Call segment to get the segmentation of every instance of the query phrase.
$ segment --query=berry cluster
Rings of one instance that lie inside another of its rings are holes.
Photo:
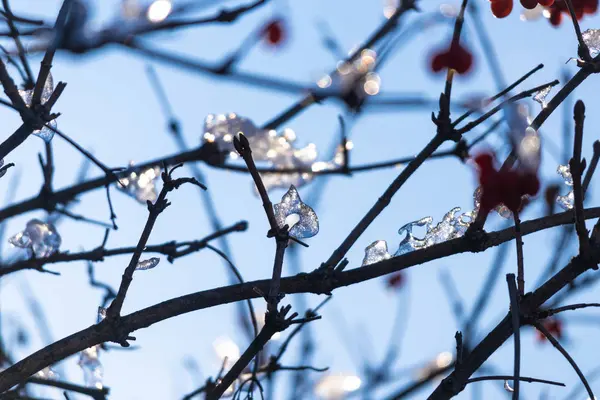
[[[596,13],[598,9],[598,0],[571,0],[577,20],[580,20],[587,14],[591,15]],[[548,10],[550,14],[549,20],[552,25],[557,26],[561,23],[563,15],[569,16],[569,12],[566,4],[564,0],[556,0],[553,4],[549,6]]]

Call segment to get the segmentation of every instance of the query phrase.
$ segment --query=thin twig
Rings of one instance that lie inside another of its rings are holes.
[[[514,354],[513,397],[512,395],[513,400],[519,400],[520,364],[521,354],[520,347],[521,349],[520,334],[520,319],[519,296],[516,285],[514,274],[507,274],[506,276],[511,307],[510,312],[513,331],[514,345]]]
[[[541,332],[552,344],[567,360],[571,365],[579,377],[586,389],[588,393],[590,399],[596,399],[591,388],[584,375],[576,363],[570,355],[546,328],[538,321],[534,321],[533,324],[537,330]]]

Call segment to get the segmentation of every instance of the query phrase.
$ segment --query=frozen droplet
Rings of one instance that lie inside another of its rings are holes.
[[[590,51],[590,55],[595,58],[600,52],[600,29],[589,29],[581,33],[584,42],[588,47]]]
[[[16,247],[27,249],[29,252],[37,258],[45,258],[50,256],[55,253],[59,249],[61,242],[61,238],[53,224],[43,222],[36,219],[32,219],[27,224],[25,230],[9,238],[9,243]]]
[[[374,242],[365,248],[365,255],[363,260],[362,265],[363,266],[371,264],[385,260],[390,258],[391,256],[388,252],[387,242],[383,240],[379,240]]]
[[[504,383],[504,389],[508,392],[512,392],[510,393],[514,392],[514,390],[510,385],[508,380],[505,380]]]
[[[316,383],[314,391],[317,398],[324,400],[340,400],[344,398],[349,394],[356,391],[360,388],[362,383],[360,378],[358,376],[349,374],[332,374],[330,375],[325,375]]]
[[[533,100],[537,102],[541,105],[542,109],[547,107],[547,103],[545,99],[551,90],[553,86],[552,85],[548,85],[537,92],[533,95]]]
[[[474,209],[471,213],[472,218],[475,219],[479,211],[482,192],[482,188],[478,186],[473,195],[474,203]],[[500,204],[494,208],[494,211],[501,217],[505,219],[512,219],[513,215],[511,211],[504,204]],[[525,195],[521,198],[526,198],[530,196]]]
[[[520,15],[520,20],[523,21],[534,21],[538,19],[543,15],[545,8],[539,4],[537,4],[535,8],[531,9],[529,9],[523,8]]]
[[[84,379],[86,386],[97,389],[103,389],[103,368],[99,358],[100,345],[96,345],[86,349],[79,353],[80,357],[78,363],[84,374]]]
[[[156,257],[152,257],[152,258],[145,260],[139,261],[135,269],[136,270],[146,270],[154,268],[159,264],[160,260],[160,258]]]
[[[299,220],[289,231],[289,235],[299,239],[313,237],[318,233],[319,229],[318,217],[311,207],[302,202],[296,188],[292,185],[282,198],[280,203],[274,204],[274,210],[276,219],[279,226],[284,227],[286,218],[290,215],[295,214],[299,215]]]
[[[128,175],[118,180],[116,184],[117,189],[128,194],[144,205],[148,201],[154,202],[157,198],[158,195],[155,183],[160,175],[160,168],[156,166],[141,170],[134,167],[133,163],[130,163],[130,171]]]
[[[567,211],[572,209],[574,206],[574,193],[572,189],[565,195],[559,195],[556,200],[560,207]],[[569,165],[559,165],[557,169],[557,173],[563,178],[567,186],[572,187],[573,185],[573,180]]]
[[[54,87],[53,78],[51,73],[49,73],[43,88],[40,100],[41,104],[45,104],[49,99],[54,91]],[[48,128],[44,126],[39,130],[34,130],[32,134],[41,138],[46,142],[50,142],[52,139],[55,133],[53,130]],[[32,102],[34,89],[29,90],[19,90],[19,94],[27,106],[30,107]],[[51,120],[53,121],[48,122],[48,125],[55,129],[57,128],[57,124],[55,120]]]
[[[59,374],[56,372],[50,367],[45,367],[45,368],[39,371],[35,374],[35,377],[43,379],[52,380],[56,380],[59,378]]]
[[[97,323],[103,322],[102,321],[106,318],[107,314],[107,309],[102,307],[98,307],[98,310]]]

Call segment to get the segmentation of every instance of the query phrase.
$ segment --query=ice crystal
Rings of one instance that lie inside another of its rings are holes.
[[[363,260],[362,265],[363,266],[371,264],[385,260],[390,258],[391,256],[388,252],[387,242],[383,240],[377,240],[365,248],[365,255]]]
[[[302,202],[296,188],[292,185],[282,198],[280,203],[274,205],[274,210],[276,219],[279,226],[282,227],[288,223],[289,235],[299,239],[313,237],[319,232],[319,224],[317,215],[311,207]],[[289,226],[289,217],[293,218],[295,214],[299,220],[291,226]]]
[[[50,72],[43,87],[43,88],[40,100],[41,104],[45,104],[49,99],[54,91],[54,87],[53,78]],[[35,130],[31,133],[41,138],[46,142],[50,142],[54,135],[54,131],[44,126],[39,130]],[[30,107],[32,102],[34,89],[29,90],[19,90],[19,94],[27,106]],[[57,125],[55,120],[51,120],[48,124],[50,126],[56,130]]]
[[[80,352],[80,357],[78,363],[84,374],[84,379],[86,386],[98,389],[103,389],[103,368],[99,358],[99,351],[100,347],[99,345],[95,345]]]
[[[574,206],[574,193],[572,189],[564,196],[559,195],[556,200],[560,207],[566,210],[571,210]],[[573,185],[573,181],[572,176],[570,172],[570,167],[567,165],[560,165],[557,169],[557,173],[562,176],[567,186],[572,187]]]
[[[59,374],[56,372],[50,367],[45,367],[45,368],[39,371],[35,374],[35,377],[43,379],[51,380],[55,380],[59,378]]]
[[[581,33],[584,42],[588,47],[590,51],[590,55],[595,58],[600,52],[600,29],[589,29]]]
[[[160,258],[156,257],[152,257],[152,258],[145,260],[139,261],[135,269],[136,270],[146,270],[151,269],[155,267],[159,264],[160,260]]]
[[[546,100],[545,100],[552,88],[552,85],[548,85],[540,90],[534,94],[533,99],[533,100],[537,102],[541,105],[542,109],[546,108],[547,104]]]
[[[98,310],[97,323],[103,322],[102,321],[106,318],[107,314],[107,309],[102,307],[98,307]]]
[[[133,197],[142,204],[144,204],[148,201],[154,202],[158,195],[155,181],[160,175],[160,168],[156,166],[141,170],[134,167],[133,163],[130,163],[130,172],[126,177],[120,178],[116,185],[117,188]]]
[[[421,249],[453,239],[463,236],[474,218],[474,211],[457,215],[460,211],[460,207],[455,207],[445,214],[441,221],[432,227],[432,217],[425,217],[417,221],[402,226],[398,231],[400,235],[406,234],[400,243],[395,256],[399,256],[415,250]],[[415,237],[412,232],[414,227],[426,227],[426,235],[422,238]]]
[[[239,157],[233,146],[233,138],[241,132],[248,139],[254,161],[263,162],[275,169],[286,170],[299,170],[299,172],[271,173],[262,174],[263,182],[267,190],[278,188],[287,188],[291,185],[300,187],[312,181],[313,177],[310,171],[316,172],[328,169],[333,169],[343,165],[343,152],[337,151],[333,161],[317,161],[317,147],[311,143],[303,147],[298,146],[296,142],[296,134],[292,129],[286,128],[280,132],[259,128],[249,119],[234,113],[216,115],[210,114],[205,118],[203,141],[216,143],[220,151],[225,152],[232,160]],[[351,148],[351,143],[347,146]]]
[[[50,256],[55,253],[59,249],[61,242],[61,238],[53,224],[43,222],[36,219],[31,219],[26,225],[26,229],[9,238],[9,243],[16,247],[27,249],[29,253],[37,258],[45,258]]]

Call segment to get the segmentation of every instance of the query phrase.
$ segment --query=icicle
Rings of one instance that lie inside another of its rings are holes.
[[[61,242],[61,238],[53,224],[43,222],[36,219],[32,219],[27,224],[25,230],[9,238],[9,243],[16,247],[27,249],[29,252],[37,258],[45,258],[50,256],[55,253],[59,249]]]
[[[318,233],[319,229],[318,217],[311,207],[302,202],[296,188],[292,185],[287,192],[282,198],[280,203],[274,205],[275,216],[278,224],[281,227],[288,223],[288,218],[294,215],[298,215],[298,221],[289,228],[289,235],[299,239],[313,237]]]
[[[50,367],[47,367],[39,371],[35,374],[35,377],[43,379],[52,380],[56,380],[59,378],[59,374],[56,372]]]

